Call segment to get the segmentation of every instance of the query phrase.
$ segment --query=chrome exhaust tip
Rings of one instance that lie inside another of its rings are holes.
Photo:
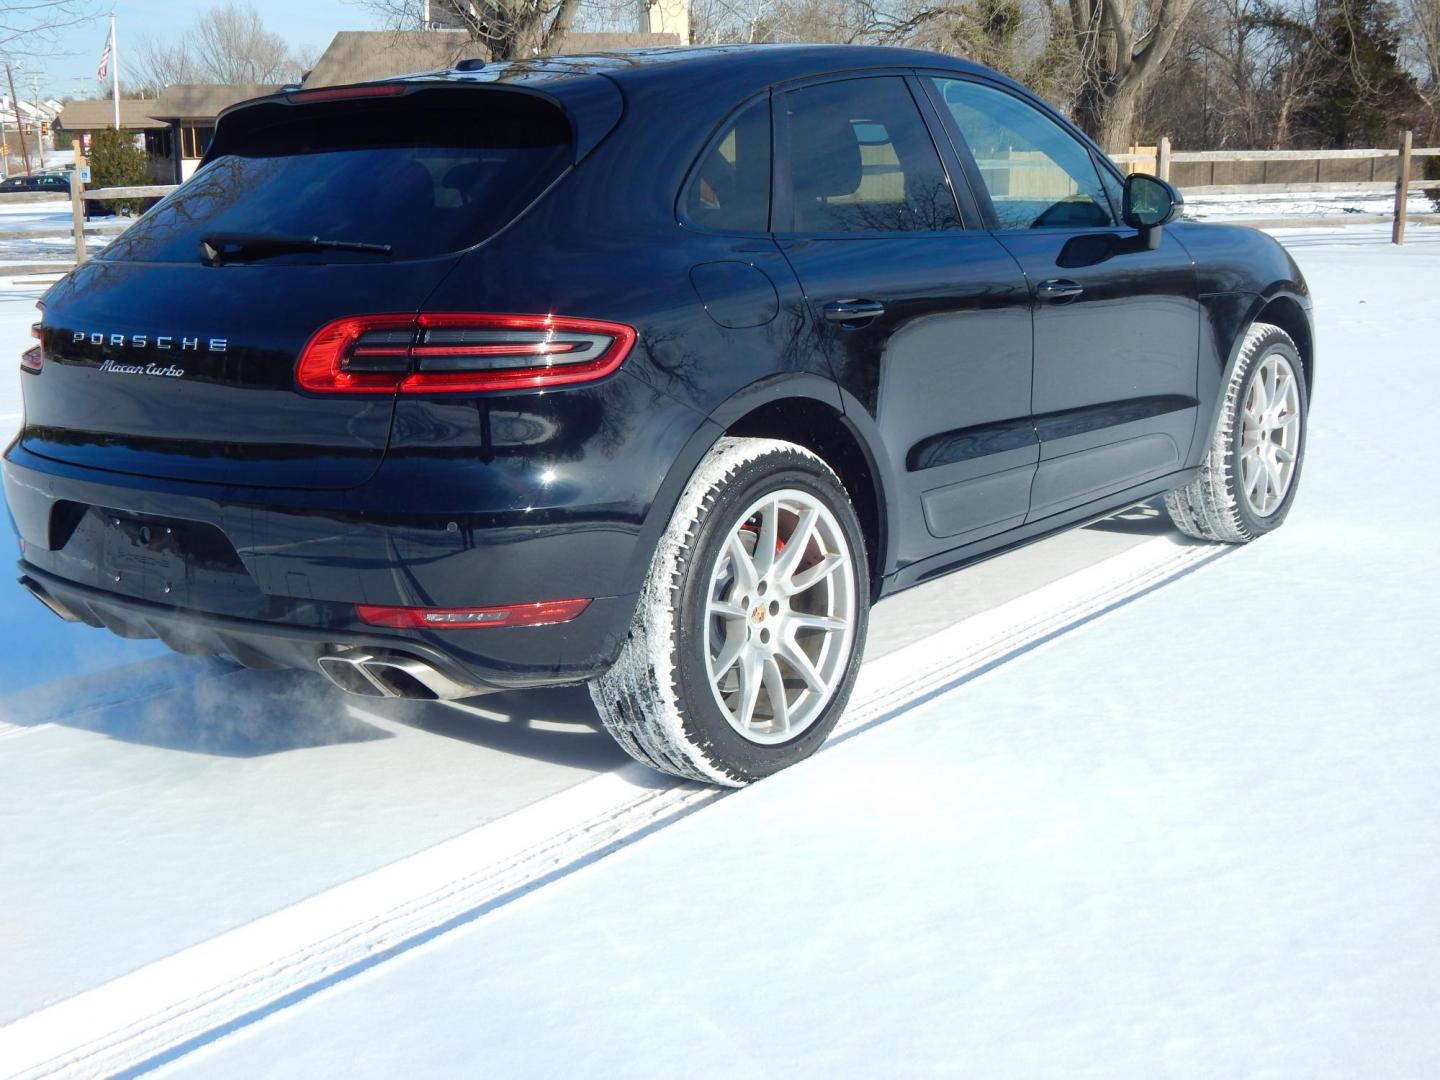
[[[455,700],[485,694],[489,689],[457,682],[422,660],[401,654],[384,652],[377,653],[363,649],[348,649],[318,657],[317,664],[320,672],[342,691],[363,696],[397,698],[416,700]]]
[[[387,693],[368,678],[355,661],[348,657],[336,655],[326,655],[318,658],[317,663],[320,672],[333,684],[347,693],[371,697],[396,696]]]

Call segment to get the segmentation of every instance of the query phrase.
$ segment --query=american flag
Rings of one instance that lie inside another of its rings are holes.
[[[103,83],[107,75],[112,53],[112,38],[108,35],[98,66],[96,79],[98,83]]]

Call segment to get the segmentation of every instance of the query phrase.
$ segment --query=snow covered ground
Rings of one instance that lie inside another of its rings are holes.
[[[1393,215],[1394,192],[1333,192],[1214,195],[1198,194],[1186,195],[1185,216],[1196,220],[1229,221],[1270,220],[1288,218],[1335,218],[1338,224],[1348,216],[1365,215]],[[1408,214],[1433,214],[1439,212],[1434,203],[1421,190],[1409,193],[1407,207]],[[1440,190],[1440,181],[1436,181],[1436,188]]]
[[[826,1075],[1431,1077],[1440,1052],[1439,710],[1434,537],[1440,512],[1426,494],[1440,441],[1422,403],[1438,391],[1440,230],[1417,227],[1397,250],[1383,227],[1283,234],[1315,290],[1321,355],[1309,454],[1298,505],[1283,531],[1241,550],[1183,544],[1145,509],[1004,557],[881,604],[848,732],[811,762],[727,797],[644,777],[604,740],[583,696],[569,691],[482,699],[466,709],[352,701],[302,676],[263,676],[177,658],[55,620],[12,589],[0,597],[0,1026],[0,1075],[34,1062],[84,1075],[137,1066],[207,1077],[350,1075]],[[0,290],[0,354],[23,349],[35,288]],[[13,381],[0,379],[0,431],[19,422]],[[1387,429],[1386,418],[1418,412],[1421,423]]]
[[[74,265],[74,245],[70,234],[72,226],[72,209],[68,200],[47,200],[34,202],[0,202],[0,273],[4,273],[6,267],[52,265],[59,269],[67,269]],[[87,228],[87,249],[93,251],[101,249],[124,224],[107,218],[91,220]]]

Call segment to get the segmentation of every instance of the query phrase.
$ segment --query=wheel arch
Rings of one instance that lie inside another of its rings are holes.
[[[1205,404],[1201,423],[1197,424],[1190,454],[1190,465],[1197,465],[1206,450],[1223,408],[1225,389],[1232,378],[1248,333],[1257,322],[1273,323],[1290,335],[1300,354],[1303,376],[1309,393],[1315,376],[1314,335],[1308,306],[1287,282],[1277,282],[1261,293],[1245,292],[1213,294],[1212,300],[1225,302],[1217,306],[1211,317],[1225,329],[1217,334],[1217,361],[1223,356],[1224,362],[1209,370],[1220,376],[1212,384],[1203,367],[1200,390],[1201,399]]]
[[[877,596],[889,561],[895,526],[893,501],[887,498],[890,487],[876,433],[854,422],[854,415],[869,418],[857,404],[847,411],[842,393],[833,381],[813,374],[791,372],[758,380],[729,397],[699,424],[661,484],[648,511],[647,520],[637,540],[635,561],[630,576],[639,582],[649,568],[649,556],[674,511],[686,484],[705,455],[725,436],[774,438],[795,443],[820,456],[836,473],[851,496],[865,536],[867,561],[870,569],[872,599]]]
[[[795,443],[813,452],[832,468],[848,493],[861,525],[870,575],[872,600],[877,596],[887,563],[890,530],[884,480],[875,457],[863,437],[848,420],[847,415],[832,403],[808,396],[782,396],[758,403],[726,424],[725,434],[734,437],[772,438]]]
[[[1292,338],[1300,355],[1306,392],[1313,397],[1314,375],[1314,332],[1308,310],[1289,292],[1281,291],[1267,297],[1261,297],[1259,307],[1246,323],[1233,347],[1227,376],[1231,374],[1246,333],[1256,321],[1278,326]]]

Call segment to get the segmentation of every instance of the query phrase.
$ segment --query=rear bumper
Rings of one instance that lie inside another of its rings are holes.
[[[59,616],[111,631],[125,638],[156,638],[183,655],[222,655],[251,668],[325,671],[322,663],[362,657],[401,671],[413,661],[419,664],[418,678],[384,679],[373,688],[358,674],[351,685],[332,675],[332,681],[358,693],[380,696],[461,697],[493,690],[573,682],[589,673],[542,671],[527,663],[502,667],[492,652],[478,653],[452,641],[433,642],[439,635],[402,635],[373,630],[310,627],[221,616],[139,600],[66,581],[21,562],[21,585]],[[594,604],[574,622],[555,626],[498,630],[494,634],[517,634],[513,641],[541,655],[591,637],[596,628],[616,618],[620,606],[611,598]],[[405,681],[424,685],[428,693],[404,686]],[[383,688],[386,682],[400,687],[393,694]]]
[[[319,657],[352,647],[385,649],[422,659],[458,683],[479,688],[513,688],[582,682],[611,664],[629,624],[646,560],[640,557],[649,514],[622,520],[604,509],[472,514],[378,511],[354,493],[274,492],[166,482],[83,469],[42,459],[15,443],[6,453],[3,470],[6,503],[21,541],[20,572],[86,622],[128,637],[156,637],[182,652],[223,654],[249,666],[315,669]],[[590,598],[591,604],[572,622],[539,627],[482,627],[432,631],[392,630],[362,624],[355,615],[356,603],[426,607],[481,607],[564,598]],[[404,493],[367,487],[366,499],[404,506]]]

